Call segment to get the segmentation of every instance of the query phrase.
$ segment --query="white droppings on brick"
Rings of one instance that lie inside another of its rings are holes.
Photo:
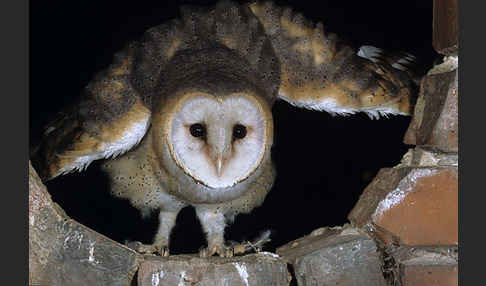
[[[259,252],[259,254],[266,255],[276,258],[277,258],[281,257],[277,254],[271,252],[261,251],[263,252]]]
[[[435,66],[429,71],[427,75],[431,75],[448,72],[452,71],[458,68],[458,56],[446,56],[443,63]]]
[[[158,286],[160,281],[159,277],[159,273],[152,273],[152,277],[151,284],[153,286]]]
[[[454,258],[438,253],[434,253],[426,252],[420,255],[420,256],[409,259],[405,261],[405,264],[410,265],[452,265],[457,264],[457,262]]]
[[[239,274],[246,286],[249,286],[248,281],[248,276],[249,278],[245,264],[233,263]]]
[[[433,175],[437,172],[436,170],[426,169],[415,169],[409,173],[406,177],[401,180],[396,189],[395,189],[388,193],[384,199],[379,203],[375,211],[372,216],[373,221],[378,217],[382,216],[384,212],[385,212],[401,202],[406,197],[408,193],[412,191],[414,186],[418,178],[427,177]]]
[[[316,229],[311,232],[310,235],[313,236],[317,236],[321,235],[326,232],[329,228],[330,227],[323,227]]]
[[[434,166],[438,165],[439,161],[439,159],[435,157],[433,153],[431,152],[426,151],[422,152],[422,157],[421,155],[419,165],[422,166]]]
[[[162,270],[159,272],[152,273],[151,285],[154,286],[158,286],[160,282],[160,278],[163,278],[165,275],[164,271]]]
[[[86,262],[95,265],[99,264],[100,262],[96,260],[94,255],[95,247],[96,242],[93,241],[93,242],[89,240],[88,258],[86,259],[82,259],[79,261]],[[80,249],[81,245],[81,242],[79,241],[78,249]],[[67,243],[65,239],[65,244]]]
[[[185,277],[186,273],[185,271],[181,271],[180,278],[178,285],[179,286],[185,286]]]
[[[88,261],[91,263],[96,262],[94,256],[94,248],[95,242],[90,242],[90,246],[89,253]]]
[[[348,228],[344,228],[341,233],[341,235],[358,235],[362,234],[355,228],[349,227]]]
[[[78,231],[74,231],[74,232],[75,233],[66,235],[66,238],[64,239],[63,248],[65,248],[65,249],[69,247],[69,243],[70,241],[74,241],[77,245],[79,250],[81,247],[83,236],[83,234],[82,233]]]

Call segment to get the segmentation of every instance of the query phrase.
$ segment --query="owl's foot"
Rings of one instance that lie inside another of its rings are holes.
[[[168,245],[159,243],[149,244],[143,244],[137,241],[132,241],[134,242],[127,242],[126,245],[130,248],[142,254],[157,254],[161,256],[165,257],[169,256],[169,249]]]
[[[244,244],[232,244],[231,246],[219,245],[215,245],[201,249],[199,253],[200,257],[208,257],[212,256],[216,254],[221,257],[232,257],[235,255],[245,254],[249,248],[247,244],[243,243]]]
[[[234,248],[231,246],[226,246],[222,244],[214,244],[216,245],[209,246],[200,250],[199,253],[200,257],[204,257],[203,258],[212,256],[216,254],[221,257],[232,257],[234,254]]]

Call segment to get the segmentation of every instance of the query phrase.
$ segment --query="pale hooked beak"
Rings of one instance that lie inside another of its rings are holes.
[[[213,165],[216,176],[220,178],[222,176],[229,159],[232,155],[232,130],[226,126],[225,119],[223,118],[217,118],[217,120],[213,120],[212,128],[208,128],[207,144],[209,145],[209,157]]]
[[[211,156],[211,158],[215,168],[216,174],[219,177],[221,177],[225,167],[225,164],[230,156],[231,156],[231,147],[229,147],[224,148],[220,148],[219,150],[215,150],[213,149]]]
[[[216,161],[216,172],[218,177],[220,177],[222,172],[223,160],[222,156],[218,156],[217,160]]]

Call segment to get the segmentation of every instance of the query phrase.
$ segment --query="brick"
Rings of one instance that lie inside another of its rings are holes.
[[[457,167],[436,168],[423,168],[401,167],[403,168],[381,169],[377,176],[364,191],[356,205],[351,212],[348,217],[354,226],[366,229],[386,244],[393,243],[404,245],[457,245],[458,241],[458,178]]]
[[[433,48],[439,53],[446,55],[457,55],[459,45],[458,36],[458,0],[433,0]]]
[[[138,286],[187,285],[196,285],[200,286],[209,285],[213,286],[224,285],[238,286],[261,285],[289,285],[291,277],[287,270],[287,264],[279,258],[276,254],[265,252],[229,258],[212,257],[208,258],[200,258],[196,255],[178,255],[166,257],[146,256],[144,261],[141,265],[138,274]]]
[[[415,149],[411,149],[404,155],[400,164],[398,167],[447,167],[451,166],[458,167],[458,153],[448,153],[438,152],[431,150],[424,149],[420,147],[416,147]]]
[[[382,272],[382,264],[379,253],[373,239],[356,229],[348,227],[342,228],[325,228],[315,231],[309,235],[298,239],[283,246],[277,249],[277,253],[288,262],[292,264],[298,285],[324,285],[328,286],[335,285],[344,285],[351,286],[355,285],[366,286],[376,286],[387,285]]]
[[[443,254],[431,252],[424,252],[419,255],[414,254],[408,259],[399,259],[399,278],[402,286],[458,286],[458,264],[456,259]]]
[[[45,187],[29,162],[29,285],[130,285],[143,257],[131,250],[101,235],[69,218],[51,199]]]
[[[404,142],[407,144],[427,146],[446,152],[458,152],[458,73],[456,68],[454,71],[434,74],[425,76],[421,83],[420,94],[416,104],[412,121],[405,135]]]

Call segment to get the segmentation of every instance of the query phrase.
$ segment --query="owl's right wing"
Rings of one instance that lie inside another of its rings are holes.
[[[314,24],[307,20],[300,14],[296,13],[289,8],[279,7],[269,1],[251,3],[249,7],[255,16],[259,19],[271,41],[280,63],[281,77],[278,97],[298,107],[315,110],[326,111],[332,114],[345,115],[363,111],[372,118],[376,118],[390,114],[398,114],[409,115],[413,109],[413,105],[417,94],[417,89],[414,80],[406,71],[406,66],[414,59],[407,55],[397,58],[387,56],[379,49],[367,47],[363,47],[358,51],[353,49],[334,34],[325,32],[322,23]]]
[[[131,84],[130,77],[135,52],[133,47],[129,46],[116,55],[113,63],[104,71],[97,75],[93,81],[87,86],[83,95],[79,101],[62,111],[48,125],[45,130],[40,144],[35,149],[31,157],[33,163],[41,177],[45,181],[73,171],[82,171],[94,160],[105,158],[114,157],[128,151],[141,141],[150,124],[151,113],[149,108]]]

